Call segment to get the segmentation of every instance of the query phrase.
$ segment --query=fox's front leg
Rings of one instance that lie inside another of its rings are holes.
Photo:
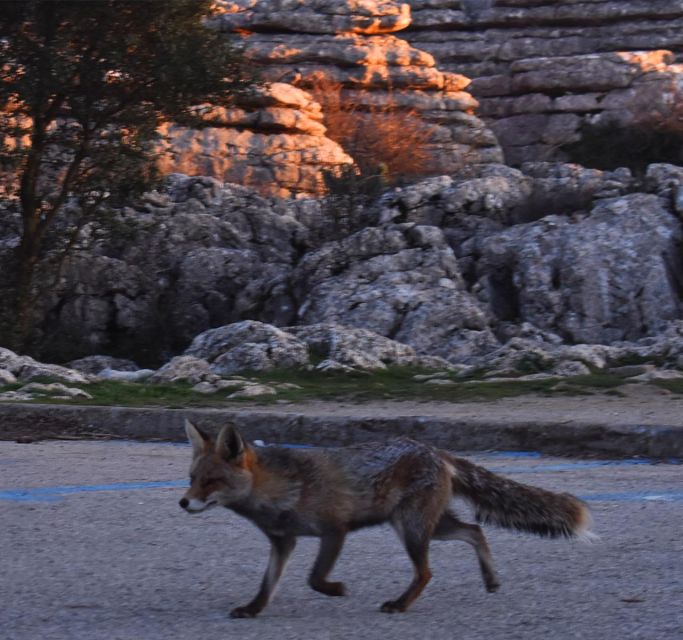
[[[292,536],[281,537],[269,536],[271,546],[269,562],[258,593],[250,603],[244,606],[233,609],[229,615],[234,618],[254,617],[266,606],[272,597],[289,557],[296,545],[296,538]]]
[[[325,533],[321,538],[320,549],[309,578],[309,584],[314,590],[329,596],[341,596],[345,595],[345,585],[341,582],[328,582],[326,579],[331,571],[343,545],[346,533],[341,530]]]

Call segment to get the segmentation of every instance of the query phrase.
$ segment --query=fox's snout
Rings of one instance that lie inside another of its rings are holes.
[[[214,500],[201,500],[193,498],[189,499],[186,497],[182,497],[179,502],[179,506],[186,511],[190,513],[198,513],[206,510],[212,507],[217,506],[217,502]]]

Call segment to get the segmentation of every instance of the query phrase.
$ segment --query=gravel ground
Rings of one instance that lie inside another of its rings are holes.
[[[432,550],[433,581],[408,613],[391,616],[379,613],[378,604],[402,591],[410,577],[410,565],[392,531],[381,526],[351,535],[332,577],[346,581],[350,595],[345,598],[327,598],[306,587],[306,576],[316,551],[317,541],[302,538],[272,604],[255,620],[231,620],[228,610],[249,600],[256,590],[267,559],[267,541],[248,522],[223,509],[190,517],[177,506],[191,454],[186,445],[121,442],[41,442],[34,445],[0,442],[0,541],[4,554],[0,583],[0,636],[9,640],[167,640],[203,637],[249,640],[415,638],[461,638],[467,640],[504,640],[541,638],[670,639],[682,637],[683,469],[680,465],[617,463],[504,454],[470,455],[470,459],[519,480],[556,490],[574,492],[590,501],[600,542],[590,545],[569,541],[551,541],[490,528],[486,530],[503,585],[496,595],[484,592],[472,549],[460,542],[434,542]]]

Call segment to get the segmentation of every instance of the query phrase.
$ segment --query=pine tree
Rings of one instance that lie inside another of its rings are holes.
[[[60,0],[4,1],[0,13],[0,176],[5,193],[14,194],[20,206],[21,241],[3,275],[14,294],[3,299],[5,327],[0,341],[21,348],[30,330],[36,271],[49,249],[68,250],[81,225],[107,208],[150,187],[156,178],[154,151],[158,126],[165,121],[199,125],[194,107],[202,103],[227,106],[235,96],[248,90],[252,81],[239,51],[224,34],[207,27],[204,20],[210,12],[211,0],[96,0],[88,2]]]

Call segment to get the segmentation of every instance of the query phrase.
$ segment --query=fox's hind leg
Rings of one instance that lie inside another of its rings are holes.
[[[494,592],[499,588],[500,582],[493,565],[491,553],[486,539],[482,530],[478,525],[461,522],[452,512],[446,511],[441,517],[433,533],[433,539],[442,540],[460,540],[472,545],[477,555],[482,575],[487,591]]]
[[[269,536],[271,544],[270,559],[258,593],[250,603],[244,606],[233,609],[229,614],[234,618],[244,618],[256,616],[270,601],[291,553],[296,545],[296,537],[289,537]]]
[[[326,579],[331,571],[344,543],[345,535],[345,531],[334,531],[324,534],[321,538],[320,549],[309,578],[309,584],[314,590],[329,596],[341,596],[345,595],[345,585],[341,582],[328,582]]]
[[[387,613],[404,612],[420,594],[433,576],[429,567],[428,556],[429,544],[433,526],[426,521],[423,514],[416,510],[409,511],[403,511],[392,518],[391,523],[402,541],[414,567],[415,574],[412,581],[406,590],[398,599],[386,602],[381,606],[380,610]]]

